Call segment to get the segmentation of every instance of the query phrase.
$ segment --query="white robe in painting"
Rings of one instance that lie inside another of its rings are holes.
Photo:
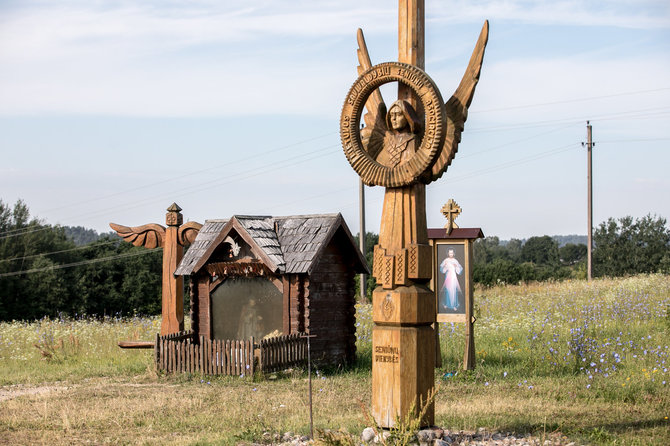
[[[443,310],[450,309],[456,311],[459,306],[459,296],[463,294],[457,276],[463,273],[463,268],[455,257],[446,257],[440,265],[440,271],[445,274],[445,279],[441,290],[442,294],[442,298],[440,303]]]

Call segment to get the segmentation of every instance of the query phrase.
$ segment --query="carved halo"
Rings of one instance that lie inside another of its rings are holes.
[[[426,172],[430,172],[431,167],[438,157],[445,138],[446,128],[446,114],[444,102],[437,87],[431,78],[422,70],[415,66],[398,62],[387,62],[374,66],[362,73],[349,90],[342,110],[340,124],[340,134],[345,156],[366,185],[378,185],[386,187],[398,187],[413,184]],[[409,86],[421,101],[425,114],[425,127],[420,147],[408,161],[395,167],[390,167],[380,164],[369,155],[362,145],[360,134],[359,124],[363,109],[369,96],[382,85],[391,82],[401,82]]]

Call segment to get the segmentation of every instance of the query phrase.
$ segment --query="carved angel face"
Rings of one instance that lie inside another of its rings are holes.
[[[396,131],[399,131],[405,128],[408,124],[408,122],[403,111],[398,105],[394,105],[388,113],[392,129]]]
[[[401,99],[394,102],[390,107],[385,118],[387,129],[396,132],[408,132],[418,134],[421,128],[421,124],[412,106],[406,101]]]

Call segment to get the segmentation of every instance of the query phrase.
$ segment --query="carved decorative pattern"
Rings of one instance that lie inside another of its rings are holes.
[[[394,273],[393,269],[394,257],[392,256],[383,256],[383,264],[384,268],[383,273],[383,284],[384,288],[392,288],[393,284],[393,279]]]
[[[203,225],[197,222],[187,222],[179,227],[178,232],[178,241],[182,246],[186,246],[192,243],[195,239],[200,230]]]
[[[388,320],[392,317],[395,311],[395,307],[390,293],[388,293],[381,303],[381,308],[383,317]]]
[[[129,227],[112,223],[110,223],[110,227],[127,242],[131,243],[135,246],[142,246],[148,249],[152,249],[158,247],[162,247],[165,236],[165,228],[158,224],[150,224],[134,227]]]
[[[374,245],[373,275],[378,282],[383,282],[383,261],[385,254],[385,250],[378,245]]]
[[[408,251],[409,256],[408,263],[408,275],[412,278],[416,278],[418,274],[418,247],[415,245],[411,245]]]
[[[415,66],[398,62],[387,62],[372,67],[359,76],[349,91],[342,110],[340,125],[340,135],[345,154],[351,165],[365,184],[389,187],[398,187],[412,184],[418,181],[420,176],[429,171],[435,161],[444,142],[446,126],[446,109],[439,91],[432,79],[422,70]],[[359,124],[362,112],[369,96],[381,86],[390,82],[400,82],[409,86],[421,100],[425,115],[425,128],[421,144],[414,155],[406,162],[396,166],[385,166],[374,160],[362,145]]]
[[[396,278],[395,282],[400,283],[404,282],[404,276],[405,276],[404,272],[405,264],[403,252],[401,250],[396,256]]]

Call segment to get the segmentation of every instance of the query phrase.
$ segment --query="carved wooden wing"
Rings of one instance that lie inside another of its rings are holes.
[[[429,182],[440,178],[452,161],[458,149],[468,112],[480,74],[482,63],[487,42],[489,25],[487,20],[484,24],[465,73],[456,91],[446,103],[447,121],[447,131],[444,144],[438,158],[432,168]]]
[[[136,227],[129,227],[112,223],[110,223],[110,227],[127,242],[131,243],[135,246],[142,246],[146,248],[151,249],[163,246],[165,235],[165,228],[158,224],[148,224]]]
[[[374,160],[383,148],[383,142],[386,129],[386,119],[387,110],[383,98],[379,89],[376,89],[368,98],[365,105],[367,111],[363,117],[365,126],[360,132],[363,145],[365,149]],[[359,28],[357,34],[357,39],[359,47],[357,52],[359,63],[357,70],[359,76],[372,66],[362,30]]]
[[[203,225],[197,222],[188,222],[179,227],[178,232],[178,241],[180,245],[185,246],[189,244],[193,243],[199,231]]]

